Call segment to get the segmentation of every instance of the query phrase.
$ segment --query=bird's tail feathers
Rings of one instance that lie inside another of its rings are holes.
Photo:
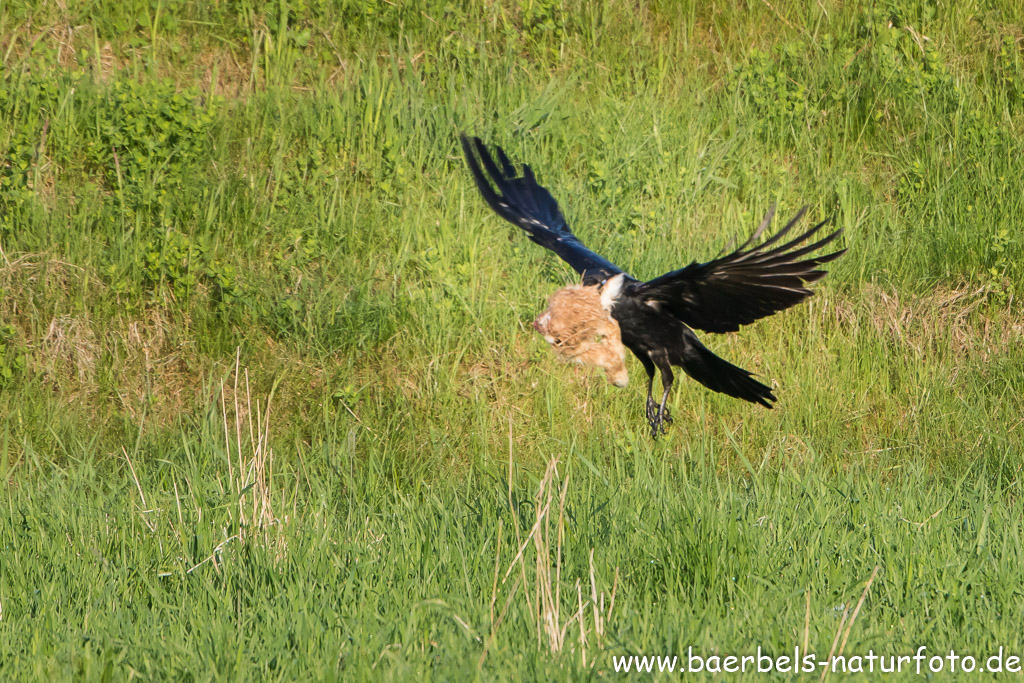
[[[769,387],[754,379],[751,373],[717,356],[704,346],[693,334],[687,336],[687,343],[679,358],[674,359],[686,374],[709,389],[764,406],[770,409],[774,406],[770,403],[777,400]]]

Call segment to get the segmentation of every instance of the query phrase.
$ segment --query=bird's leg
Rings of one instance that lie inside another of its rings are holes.
[[[652,431],[652,437],[656,439],[659,434],[665,433],[665,424],[671,424],[672,419],[666,407],[667,400],[673,383],[674,376],[670,365],[667,361],[662,363],[658,363],[658,366],[661,371],[664,390],[661,402],[654,419],[651,423]]]
[[[657,415],[659,406],[653,397],[653,376],[648,383],[648,388],[646,406],[646,416],[649,423],[653,428]]]
[[[646,419],[653,430],[658,409],[658,404],[654,401],[653,394],[653,383],[655,375],[655,365],[648,357],[639,357],[648,376],[646,406]]]

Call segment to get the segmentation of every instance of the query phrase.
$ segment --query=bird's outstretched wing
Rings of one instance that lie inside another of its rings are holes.
[[[812,291],[805,286],[822,278],[828,272],[817,268],[845,253],[845,249],[824,255],[800,260],[804,256],[830,243],[843,233],[841,229],[809,244],[805,244],[829,221],[821,222],[808,231],[781,245],[775,246],[805,214],[807,207],[803,207],[780,231],[757,247],[747,249],[765,231],[775,212],[774,205],[760,226],[748,240],[732,253],[705,263],[694,263],[641,284],[634,290],[636,296],[656,307],[670,312],[681,321],[694,328],[715,333],[736,331],[739,327],[795,305],[811,295]]]
[[[480,193],[493,210],[501,217],[525,230],[532,241],[554,252],[582,276],[584,284],[592,285],[621,272],[619,268],[587,248],[568,228],[556,201],[546,189],[537,183],[530,167],[524,163],[521,176],[500,147],[494,147],[500,167],[491,156],[482,140],[461,135],[461,142],[468,164]]]

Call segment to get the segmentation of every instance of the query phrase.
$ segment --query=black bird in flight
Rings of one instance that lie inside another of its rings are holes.
[[[485,201],[501,217],[525,230],[532,241],[554,252],[582,276],[583,285],[600,285],[602,303],[620,327],[622,342],[640,361],[648,375],[646,415],[654,437],[664,432],[664,424],[672,422],[665,405],[674,380],[673,365],[709,389],[770,408],[776,399],[770,388],[753,378],[751,373],[716,356],[703,345],[691,328],[713,333],[725,333],[793,306],[813,294],[806,286],[827,274],[818,267],[844,254],[845,249],[818,256],[803,258],[841,236],[842,229],[806,244],[827,223],[827,219],[794,238],[779,244],[807,211],[805,206],[778,232],[758,246],[750,247],[766,230],[775,212],[774,205],[752,236],[733,252],[702,264],[697,262],[645,282],[634,278],[588,248],[570,231],[557,203],[548,190],[537,183],[530,167],[524,164],[520,173],[500,147],[494,146],[497,164],[481,140],[461,135],[461,142],[471,173]],[[664,390],[659,404],[652,395],[655,369],[660,371]]]

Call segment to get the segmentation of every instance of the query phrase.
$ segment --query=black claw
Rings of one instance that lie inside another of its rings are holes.
[[[666,434],[666,423],[671,423],[671,418],[664,414],[661,418],[656,417],[648,420],[651,430],[651,436],[656,439],[661,435]]]
[[[658,436],[666,433],[666,425],[672,424],[673,420],[667,407],[663,408],[651,398],[649,396],[646,406],[646,417],[651,430],[652,438],[657,438]]]
[[[652,399],[648,399],[646,407],[646,415],[648,422],[651,424],[652,428],[657,420],[658,410],[659,406]]]

